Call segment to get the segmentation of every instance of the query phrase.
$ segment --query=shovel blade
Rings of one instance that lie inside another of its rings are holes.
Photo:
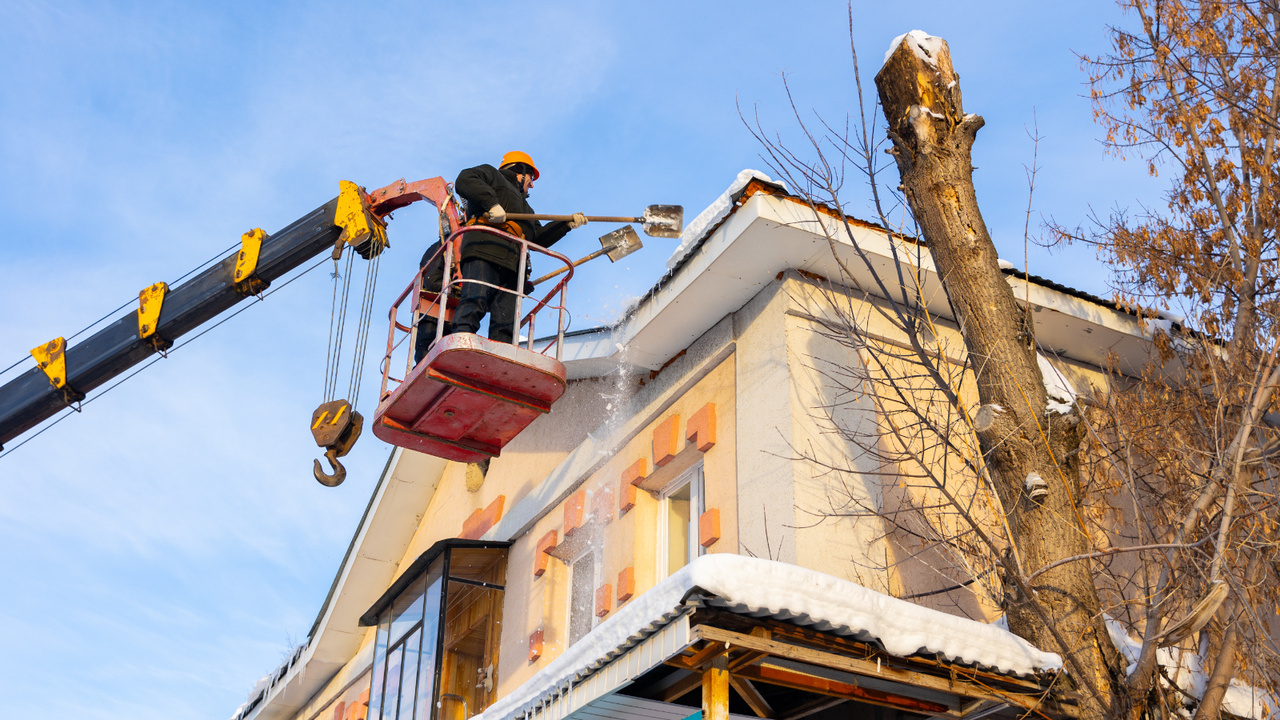
[[[678,205],[651,205],[646,208],[642,217],[644,232],[653,237],[677,238],[681,237],[683,228],[683,207]]]
[[[602,246],[610,260],[614,262],[634,252],[642,247],[642,242],[639,236],[631,226],[627,225],[604,235],[599,238]]]

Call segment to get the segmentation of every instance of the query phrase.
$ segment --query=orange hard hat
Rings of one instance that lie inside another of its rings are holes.
[[[526,153],[519,151],[512,151],[507,153],[503,156],[499,168],[504,167],[511,164],[520,163],[527,165],[531,168],[534,180],[539,179],[540,173],[530,156]]]

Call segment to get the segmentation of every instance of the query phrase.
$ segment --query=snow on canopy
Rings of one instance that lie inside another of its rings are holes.
[[[744,169],[737,176],[729,188],[714,201],[695,218],[686,225],[682,234],[680,244],[666,262],[666,268],[671,269],[675,268],[702,238],[709,228],[713,227],[729,214],[735,198],[752,179],[759,179],[765,182],[786,187],[783,183],[773,180],[759,171],[751,169]]]
[[[1164,670],[1163,675],[1171,680],[1190,697],[1184,698],[1187,707],[1195,706],[1193,698],[1197,700],[1203,697],[1208,681],[1208,675],[1204,669],[1199,655],[1176,647],[1157,649],[1156,661]],[[1262,690],[1233,679],[1225,692],[1221,708],[1232,715],[1259,720],[1269,717],[1275,717],[1280,708],[1276,697]],[[1132,673],[1141,654],[1142,642],[1129,634],[1127,629],[1120,621],[1104,615],[1109,635],[1128,664],[1126,674]]]
[[[745,615],[772,617],[869,642],[878,642],[892,655],[936,654],[948,660],[1020,675],[1060,670],[1063,662],[1057,654],[1040,651],[1025,640],[997,626],[947,614],[879,593],[857,584],[813,570],[779,562],[731,554],[717,554],[700,557],[634,599],[521,686],[485,710],[481,717],[496,720],[519,714],[524,706],[599,669],[637,638],[648,635],[678,616],[689,595],[713,595],[706,602]]]
[[[882,66],[887,62],[900,43],[905,40],[918,58],[932,66],[937,67],[936,59],[946,42],[943,38],[932,36],[921,30],[913,30],[907,33],[894,38],[885,54]]]

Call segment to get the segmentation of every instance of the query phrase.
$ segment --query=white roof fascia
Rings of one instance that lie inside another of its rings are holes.
[[[562,355],[571,379],[602,376],[620,369],[622,345],[627,348],[626,358],[632,367],[654,370],[689,345],[722,318],[740,308],[783,270],[799,269],[839,282],[846,267],[859,285],[875,296],[885,295],[866,266],[873,266],[889,293],[900,297],[899,271],[892,251],[896,245],[909,298],[916,296],[912,285],[919,282],[920,296],[933,315],[954,321],[930,254],[920,244],[891,236],[885,231],[857,220],[846,223],[825,214],[816,214],[799,199],[756,193],[734,211],[699,245],[695,247],[665,284],[655,288],[618,326],[568,337]],[[1137,371],[1149,357],[1151,332],[1139,318],[1061,291],[1006,275],[1017,299],[1033,307],[1038,341],[1052,352],[1096,366],[1104,365],[1108,352],[1116,352],[1125,371]]]
[[[418,525],[418,517],[437,487],[447,464],[446,460],[397,448],[393,452],[345,558],[312,636],[298,661],[293,664],[284,677],[267,691],[267,695],[245,718],[255,720],[272,720],[291,716],[303,708],[358,651],[367,629],[359,627],[359,618],[393,581]]]

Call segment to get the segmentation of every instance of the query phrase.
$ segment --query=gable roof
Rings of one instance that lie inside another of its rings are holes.
[[[928,309],[937,318],[955,321],[928,250],[921,242],[821,205],[816,205],[751,171],[744,171],[712,208],[724,207],[707,222],[691,226],[667,273],[614,325],[567,334],[562,355],[571,379],[603,376],[626,366],[655,371],[721,319],[742,306],[783,271],[796,270],[831,281],[866,288],[872,296],[883,296],[874,274],[886,282],[886,291],[896,294],[904,289],[896,284],[898,262],[914,263]],[[1140,316],[1111,302],[1011,268],[1004,273],[1018,300],[1031,308],[1038,342],[1053,353],[1088,365],[1103,366],[1113,352],[1122,373],[1137,374],[1150,356],[1152,329]],[[546,348],[551,338],[536,341]],[[843,278],[843,267],[854,276]]]
[[[882,278],[896,278],[895,262],[906,254],[916,261],[928,308],[937,317],[951,320],[951,312],[926,249],[914,240],[823,206],[814,206],[754,171],[744,171],[718,200],[692,224],[667,273],[614,325],[566,333],[562,356],[570,379],[601,377],[622,369],[658,369],[789,269],[839,282],[842,265],[851,269],[860,287],[874,287],[870,270],[858,256],[859,249]],[[425,506],[444,472],[445,460],[394,449],[305,644],[232,718],[278,718],[300,709],[357,653],[363,633],[357,620],[398,574],[399,563],[417,527],[416,509]],[[1133,372],[1142,366],[1150,347],[1150,331],[1139,317],[1101,299],[1016,271],[1005,271],[1016,296],[1032,305],[1037,337],[1042,344],[1069,359],[1100,366],[1113,351],[1123,370]],[[553,338],[534,341],[543,348]]]

